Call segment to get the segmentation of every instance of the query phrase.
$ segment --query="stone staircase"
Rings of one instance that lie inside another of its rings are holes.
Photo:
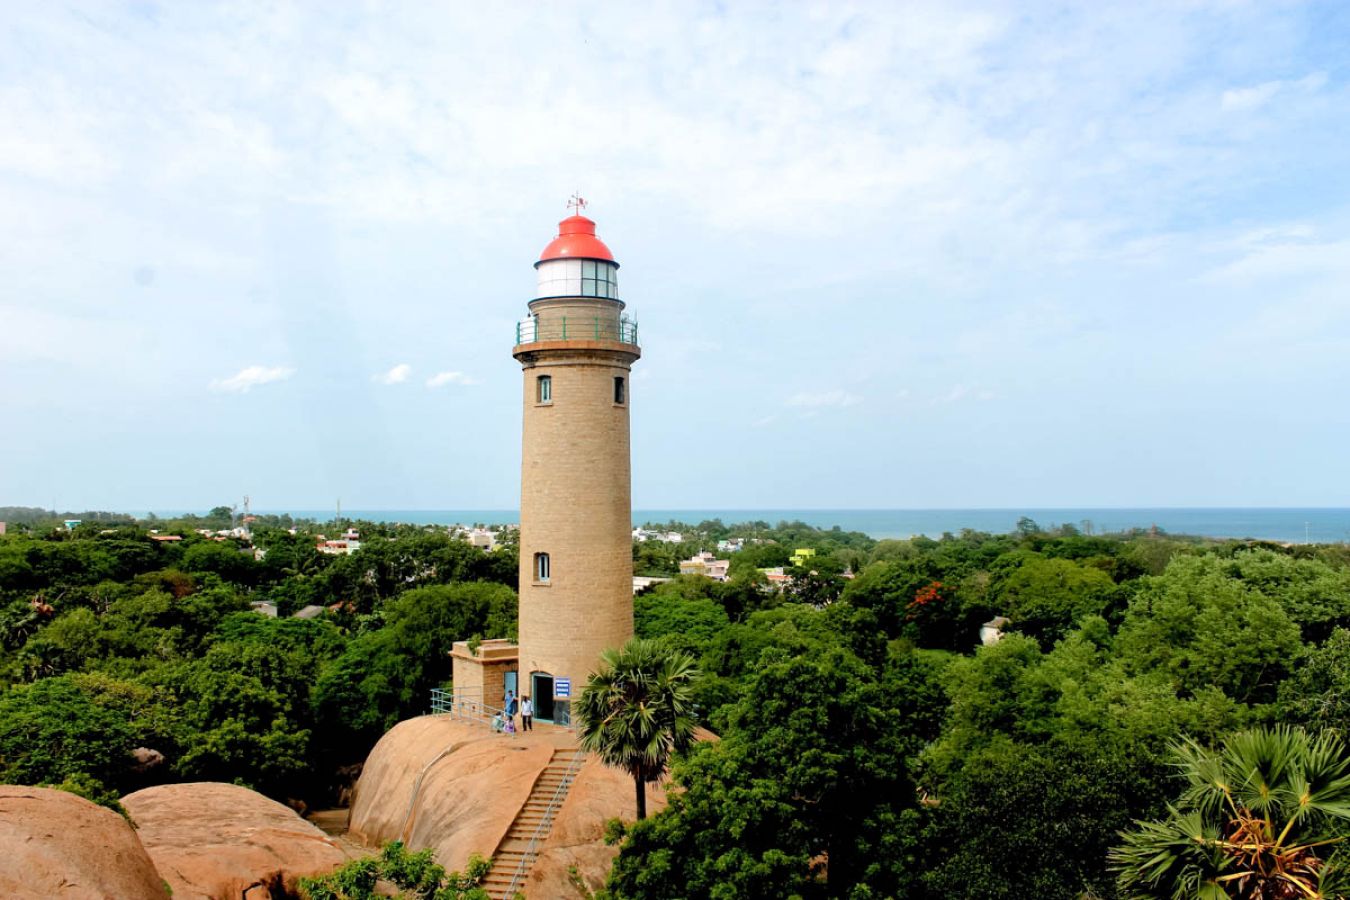
[[[493,865],[481,885],[494,900],[511,900],[523,887],[537,856],[538,849],[549,835],[555,817],[586,757],[585,751],[573,748],[556,749],[548,764],[538,777],[525,803],[492,856]]]

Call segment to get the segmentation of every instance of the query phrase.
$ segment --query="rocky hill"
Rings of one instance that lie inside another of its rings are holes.
[[[481,725],[428,716],[403,721],[382,738],[370,755],[356,789],[351,818],[351,837],[375,846],[399,838],[414,849],[434,848],[438,862],[453,870],[462,868],[472,852],[490,857],[503,842],[555,752],[575,749],[575,736],[571,731],[541,725],[532,732],[513,736],[493,733]],[[526,898],[573,897],[568,871],[572,866],[592,890],[602,885],[618,848],[603,845],[604,823],[612,818],[631,820],[635,814],[634,785],[629,777],[590,758],[579,768],[524,884]],[[664,791],[648,786],[648,814],[665,807]]]

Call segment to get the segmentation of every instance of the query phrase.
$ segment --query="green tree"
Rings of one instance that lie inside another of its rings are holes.
[[[1312,737],[1302,730],[1282,726],[1241,732],[1226,739],[1219,750],[1210,750],[1191,740],[1177,745],[1174,752],[1186,787],[1165,818],[1139,823],[1110,854],[1122,891],[1133,900],[1277,900],[1341,898],[1350,890],[1350,861],[1340,847],[1350,834],[1350,758],[1342,741],[1328,733]]]
[[[696,580],[704,581],[710,586],[716,583],[707,579],[693,579],[683,578],[660,586],[634,598],[635,633],[641,638],[663,638],[669,646],[692,653],[698,652],[730,624],[728,616],[723,606],[712,599],[687,589],[684,582]]]
[[[250,550],[242,550],[232,541],[221,541],[205,540],[192,543],[183,553],[182,566],[186,571],[194,573],[212,573],[229,582],[247,585],[256,584],[263,571],[261,566],[254,559]]]
[[[345,744],[351,753],[363,753],[385,729],[426,709],[432,688],[441,686],[452,677],[450,654],[453,643],[479,635],[514,637],[518,599],[513,589],[501,584],[474,582],[460,584],[427,586],[408,591],[382,606],[382,627],[357,635],[346,647],[341,656],[325,666],[318,677],[313,696],[325,733]]]
[[[843,896],[868,897],[906,896],[923,864],[916,856],[917,803],[906,760],[937,732],[936,678],[929,659],[906,653],[877,666],[866,665],[834,638],[804,641],[793,651],[774,645],[763,651],[746,692],[723,719],[721,741],[698,744],[673,772],[681,789],[667,792],[668,809],[628,829],[609,884],[619,898],[806,897]]]
[[[1115,586],[1110,576],[1099,569],[1082,566],[1065,559],[1048,558],[1028,553],[1020,558],[1020,564],[996,577],[991,589],[991,601],[996,609],[1012,620],[1013,627],[1049,645],[1067,633],[1084,616],[1102,613]]]
[[[588,681],[577,704],[582,748],[599,754],[605,763],[628,772],[634,778],[637,819],[646,817],[645,785],[661,778],[674,754],[685,751],[692,742],[695,723],[691,689],[698,674],[691,656],[671,650],[659,642],[635,637],[622,647],[608,649],[602,656],[600,668]]]
[[[1285,553],[1264,549],[1238,551],[1223,568],[1229,577],[1277,601],[1291,619],[1301,627],[1304,639],[1319,642],[1325,640],[1336,627],[1350,626],[1350,570],[1335,568],[1317,559],[1297,559]]]
[[[488,900],[489,895],[479,884],[491,869],[491,860],[476,854],[470,856],[465,873],[453,872],[447,874],[443,867],[435,863],[430,849],[410,853],[400,840],[385,845],[379,857],[368,857],[352,860],[328,875],[300,878],[298,885],[301,896],[307,900],[376,900],[389,895],[376,887],[380,879],[391,883],[400,890],[395,896],[409,900]]]
[[[1281,683],[1279,691],[1280,719],[1301,724],[1314,730],[1331,729],[1345,737],[1350,721],[1350,631],[1342,628],[1335,631],[1324,644],[1309,653],[1292,677]]]
[[[1166,768],[1141,746],[1107,738],[1066,742],[1055,741],[1034,746],[997,742],[967,758],[960,770],[945,783],[935,806],[929,812],[923,836],[924,882],[928,897],[997,900],[1103,897],[1112,895],[1113,879],[1106,865],[1106,853],[1134,818],[1155,814],[1161,805],[1157,796],[1166,781]]]
[[[1143,578],[1115,641],[1119,656],[1135,672],[1161,671],[1173,677],[1184,688],[1195,692],[1211,684],[1235,699],[1248,703],[1273,700],[1276,687],[1304,651],[1299,630],[1279,602],[1232,577],[1225,561],[1212,556],[1176,556],[1161,576]]]
[[[42,679],[34,684],[14,687],[0,697],[0,782],[24,784],[60,783],[73,776],[87,775],[104,785],[121,786],[129,770],[131,751],[137,746],[138,732],[126,710],[100,700],[98,694],[87,689],[78,676],[66,675]]]

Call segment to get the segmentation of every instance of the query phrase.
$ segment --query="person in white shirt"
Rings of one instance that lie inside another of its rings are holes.
[[[531,699],[527,696],[522,696],[520,704],[520,708],[522,720],[522,731],[528,731],[532,729],[533,705]]]

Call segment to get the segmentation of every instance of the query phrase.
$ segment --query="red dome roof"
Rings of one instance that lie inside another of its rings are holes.
[[[539,262],[565,258],[589,259],[616,262],[609,248],[596,236],[596,227],[595,222],[581,215],[573,215],[561,221],[559,225],[559,234],[543,250]]]

